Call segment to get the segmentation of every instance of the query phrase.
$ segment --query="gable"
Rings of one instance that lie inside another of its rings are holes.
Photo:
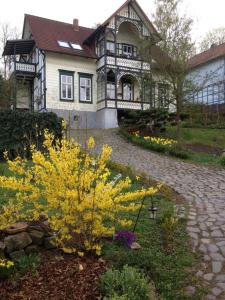
[[[120,23],[119,24],[125,21],[128,21],[134,24],[142,34],[144,36],[149,36],[153,35],[158,37],[159,40],[160,38],[158,33],[149,19],[136,1],[137,0],[130,0],[128,1],[127,1],[105,22],[102,24],[108,26],[108,28],[115,29],[116,23],[116,17],[117,19],[117,28],[118,26],[118,22]]]

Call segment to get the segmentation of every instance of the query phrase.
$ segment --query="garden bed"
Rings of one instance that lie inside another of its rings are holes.
[[[37,259],[33,260],[28,256],[23,259],[18,268],[16,267],[10,278],[0,285],[0,299],[14,300],[43,299],[49,300],[74,299],[98,299],[102,291],[100,287],[101,276],[111,265],[119,271],[126,265],[134,267],[137,273],[145,275],[144,280],[151,283],[149,286],[153,287],[150,292],[154,294],[154,285],[159,296],[167,300],[201,299],[201,290],[197,289],[198,284],[195,274],[198,268],[198,257],[192,253],[188,236],[186,232],[185,204],[182,199],[169,188],[163,186],[158,193],[151,193],[147,196],[145,194],[142,210],[138,211],[122,211],[117,215],[119,220],[127,220],[134,221],[132,225],[127,223],[124,225],[117,223],[116,232],[122,230],[129,231],[130,235],[134,231],[135,237],[141,248],[137,250],[133,250],[122,244],[113,240],[112,236],[106,240],[102,238],[102,252],[100,260],[97,255],[90,256],[90,251],[78,254],[85,257],[80,257],[76,254],[70,255],[54,250],[40,252],[41,259],[39,263]],[[109,162],[111,173],[109,181],[119,177],[122,182],[129,175],[132,181],[130,186],[122,190],[126,194],[131,195],[152,185],[151,181],[144,176],[138,177],[130,170]],[[16,196],[8,189],[0,189],[1,203],[6,204],[9,199]],[[158,209],[156,218],[150,218],[149,208],[156,205]],[[7,168],[4,164],[1,170],[2,175],[10,176]],[[120,281],[120,285],[127,284],[132,291],[132,283]],[[190,285],[194,287],[194,293],[189,293],[187,290]],[[135,200],[140,204],[143,199],[143,194]],[[101,296],[106,296],[110,300],[114,299],[103,292]],[[112,228],[112,224],[106,220],[105,225]],[[21,266],[23,270],[26,264],[28,268],[21,274]],[[137,298],[123,298],[133,300]],[[135,232],[133,226],[136,222]],[[176,204],[178,209],[173,209]],[[158,299],[154,295],[152,299]],[[130,204],[126,201],[125,206]],[[111,285],[115,284],[113,279]]]
[[[151,151],[181,159],[184,159],[194,163],[198,163],[210,165],[215,166],[219,166],[223,165],[221,161],[221,157],[222,149],[217,146],[212,146],[211,143],[207,144],[194,142],[189,142],[191,141],[181,139],[181,143],[178,145],[174,145],[170,147],[164,147],[163,145],[159,145],[150,143],[146,140],[145,140],[143,135],[139,136],[135,136],[135,132],[130,132],[124,129],[120,129],[119,134],[127,140],[135,144]],[[161,140],[166,140],[175,137],[167,132],[160,136],[156,136],[155,138]]]
[[[77,299],[84,300],[95,300],[100,296],[99,285],[99,279],[106,269],[106,264],[102,259],[102,261],[95,257],[79,258],[73,255],[68,255],[64,254],[60,251],[55,250],[53,251],[42,251],[40,264],[37,269],[28,271],[27,273],[16,278],[14,277],[10,280],[4,282],[0,282],[0,300],[38,300],[42,299],[49,300],[73,300]]]

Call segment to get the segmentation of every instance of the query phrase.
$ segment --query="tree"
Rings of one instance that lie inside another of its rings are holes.
[[[159,48],[154,45],[154,41],[145,41],[144,52],[145,59],[151,64],[152,62],[152,55],[154,51],[157,55],[162,57],[157,60],[157,70],[162,79],[170,85],[170,105],[175,105],[177,128],[177,138],[179,141],[180,135],[180,117],[185,96],[188,91],[187,84],[188,83],[186,75],[187,75],[188,60],[193,54],[195,50],[191,37],[191,33],[193,22],[193,20],[185,15],[181,16],[179,14],[179,10],[180,0],[156,0],[156,11],[153,17],[154,19],[154,23],[158,32],[161,37],[161,41],[158,44]]]
[[[8,108],[9,104],[10,94],[10,82],[9,80],[5,80],[1,74],[0,75],[0,109],[3,108]]]
[[[0,59],[3,65],[3,76],[6,80],[8,74],[11,57],[9,56],[2,56],[3,51],[5,47],[7,40],[12,39],[18,39],[18,38],[20,35],[18,29],[15,27],[10,27],[12,26],[8,23],[4,23],[0,24]]]
[[[207,33],[200,43],[200,51],[202,52],[207,50],[214,45],[219,45],[223,43],[225,43],[225,27],[219,27],[211,30]]]

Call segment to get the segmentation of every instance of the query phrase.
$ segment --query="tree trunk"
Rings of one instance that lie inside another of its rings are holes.
[[[177,96],[176,99],[176,122],[177,126],[176,131],[176,138],[178,142],[178,144],[180,144],[181,134],[181,117],[180,119],[181,113],[181,100],[179,96]]]

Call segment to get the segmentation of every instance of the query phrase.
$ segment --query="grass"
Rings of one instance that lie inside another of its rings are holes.
[[[212,131],[214,131],[214,139],[220,140],[220,145],[222,145],[222,140],[225,145],[225,139],[215,137],[218,132],[222,131],[222,129],[202,129],[196,128],[196,132],[193,133],[192,130],[195,131],[195,129],[191,128],[182,128],[181,132],[181,145],[184,150],[178,150],[179,153],[175,155],[171,155],[168,151],[158,151],[158,148],[153,149],[151,145],[149,145],[148,141],[144,141],[143,139],[135,137],[121,129],[119,133],[124,137],[124,138],[133,143],[143,148],[147,149],[151,151],[159,152],[160,154],[172,156],[181,159],[183,158],[178,156],[181,151],[182,157],[186,152],[186,156],[185,160],[192,162],[192,163],[203,164],[214,166],[221,166],[221,158],[219,155],[204,153],[206,152],[199,152],[188,149],[185,150],[185,145],[188,144],[190,145],[195,144],[201,144],[201,141],[205,141],[203,145],[210,146],[212,145],[213,136]],[[169,127],[166,133],[159,137],[164,137],[174,139],[176,139],[176,127]],[[198,136],[197,132],[202,132],[198,141]],[[224,129],[221,136],[225,135],[225,131]],[[208,134],[207,133],[208,130],[212,133]]]
[[[193,254],[190,249],[189,240],[186,231],[186,219],[180,219],[177,226],[172,243],[172,247],[173,251],[169,251],[165,248],[161,223],[163,217],[168,210],[172,210],[174,205],[173,201],[167,197],[161,195],[157,195],[153,199],[154,204],[158,207],[159,213],[156,220],[149,219],[149,215],[148,208],[151,204],[151,199],[146,199],[145,204],[141,212],[140,217],[135,232],[138,243],[143,247],[139,250],[131,250],[114,242],[106,242],[103,249],[104,256],[115,268],[120,269],[125,265],[127,265],[135,267],[145,274],[154,282],[157,291],[161,299],[170,300],[183,300],[190,299],[194,300],[201,299],[202,295],[202,290],[198,288],[195,295],[188,296],[183,289],[190,285],[199,286],[194,275],[190,270],[197,270],[199,261],[199,254]],[[131,191],[141,187],[141,183],[133,180]],[[129,214],[129,218],[135,221],[137,217],[137,213]],[[128,230],[133,230],[133,226],[131,226]]]
[[[221,129],[195,128],[181,128],[181,142],[184,144],[200,144],[204,145],[218,148],[223,149],[225,148],[225,129]],[[166,136],[171,138],[176,139],[176,128],[175,126],[173,127],[167,127]]]

